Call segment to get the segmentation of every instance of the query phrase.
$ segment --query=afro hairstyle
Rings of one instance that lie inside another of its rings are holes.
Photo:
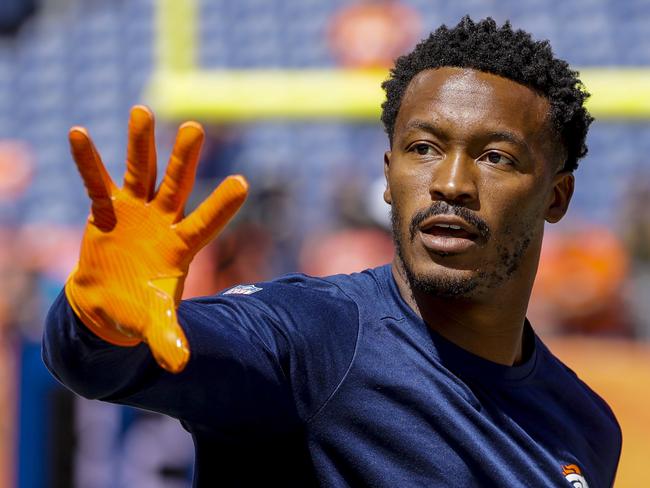
[[[445,67],[469,68],[501,76],[527,86],[548,99],[550,106],[550,118],[567,154],[562,171],[572,171],[577,168],[579,159],[587,155],[586,137],[589,126],[593,119],[584,107],[584,102],[589,96],[581,82],[576,71],[571,70],[567,62],[554,57],[549,41],[534,41],[530,34],[522,30],[513,30],[508,20],[501,28],[489,17],[476,23],[467,15],[452,29],[443,25],[418,44],[413,51],[398,58],[387,79],[381,84],[386,93],[386,99],[382,105],[381,118],[392,146],[395,124],[403,96],[411,80],[423,70]]]

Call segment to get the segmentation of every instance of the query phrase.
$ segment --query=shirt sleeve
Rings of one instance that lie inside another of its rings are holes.
[[[178,311],[179,321],[185,332],[190,346],[190,359],[184,371],[178,374],[167,373],[156,364],[146,345],[127,347],[114,346],[97,337],[82,324],[69,305],[64,293],[60,294],[48,313],[43,341],[43,359],[54,376],[73,391],[85,397],[129,405],[163,413],[195,426],[234,432],[262,429],[292,429],[309,418],[326,400],[342,379],[352,359],[358,326],[356,306],[339,293],[316,291],[300,286],[268,286],[259,296],[219,295],[181,302]]]

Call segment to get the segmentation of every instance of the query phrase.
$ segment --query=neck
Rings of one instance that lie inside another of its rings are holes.
[[[458,346],[482,358],[501,364],[511,366],[521,363],[525,359],[524,334],[525,317],[532,286],[533,278],[523,283],[519,280],[513,280],[485,298],[448,298],[440,297],[412,289],[401,264],[400,259],[396,257],[392,265],[392,272],[402,298],[424,321],[430,328]]]

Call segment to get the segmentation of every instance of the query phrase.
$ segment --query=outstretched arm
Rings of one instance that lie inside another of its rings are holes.
[[[196,425],[253,425],[273,418],[269,425],[282,425],[295,414],[288,383],[280,364],[288,349],[283,335],[270,332],[275,330],[270,311],[256,307],[243,307],[237,302],[219,299],[209,307],[196,301],[179,303],[184,281],[191,260],[198,250],[212,239],[236,212],[246,197],[247,183],[241,176],[230,176],[191,214],[184,217],[183,210],[192,186],[203,135],[202,126],[192,121],[180,127],[166,173],[157,191],[153,117],[147,108],[139,106],[132,110],[129,125],[127,168],[122,189],[113,184],[85,128],[74,128],[69,132],[72,152],[92,202],[92,210],[84,233],[79,262],[48,314],[43,341],[43,359],[58,380],[82,396],[131,405],[164,413]]]
[[[131,114],[126,176],[123,188],[117,188],[106,172],[85,129],[73,128],[70,135],[73,154],[92,200],[92,211],[84,236],[79,264],[48,313],[43,341],[43,358],[49,369],[64,384],[82,396],[131,405],[168,414],[198,428],[220,429],[226,433],[284,431],[311,417],[331,395],[349,366],[357,339],[358,310],[355,303],[335,285],[322,280],[293,276],[260,285],[252,295],[223,294],[178,303],[190,260],[231,218],[245,198],[247,185],[239,175],[228,178],[191,214],[183,219],[183,207],[191,188],[203,132],[197,123],[186,123],[180,128],[169,166],[158,191],[154,191],[155,161],[152,115],[145,107],[136,107]]]
[[[61,293],[48,313],[43,343],[43,358],[51,372],[65,385],[83,397],[130,405],[166,414],[193,424],[213,428],[257,428],[261,432],[295,423],[296,414],[289,383],[282,365],[292,349],[283,335],[277,333],[269,313],[262,308],[227,297],[218,296],[181,302],[177,314],[192,354],[185,368],[180,373],[169,373],[157,365],[147,345],[142,343],[132,347],[122,347],[111,344],[98,337],[81,322],[67,302],[65,294]]]

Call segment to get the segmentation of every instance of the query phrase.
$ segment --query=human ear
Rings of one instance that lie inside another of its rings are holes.
[[[384,155],[384,172],[386,183],[386,187],[383,195],[384,201],[388,204],[392,204],[392,198],[390,189],[389,178],[389,168],[391,155],[391,151],[386,151]]]
[[[564,171],[554,175],[553,187],[549,196],[549,202],[546,211],[545,220],[550,223],[555,223],[562,219],[567,210],[574,191],[574,186],[575,180],[572,172]]]

